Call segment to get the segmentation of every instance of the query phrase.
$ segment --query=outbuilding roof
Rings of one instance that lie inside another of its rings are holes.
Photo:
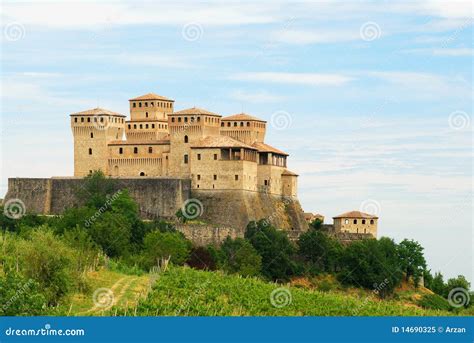
[[[87,110],[75,113],[72,113],[71,116],[76,116],[80,115],[85,116],[107,115],[115,116],[126,117],[126,116],[119,113],[115,112],[105,109],[97,107],[97,108]]]
[[[148,100],[158,100],[169,101],[174,102],[174,100],[168,98],[157,94],[155,93],[147,93],[147,94],[130,99],[129,100],[129,101]]]
[[[333,218],[333,219],[340,218],[354,218],[373,219],[378,219],[378,217],[370,214],[358,211],[349,211],[351,212],[347,212],[334,217]]]

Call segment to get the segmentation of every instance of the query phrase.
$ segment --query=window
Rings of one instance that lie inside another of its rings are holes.
[[[181,122],[181,117],[178,117],[178,122]]]
[[[238,181],[239,177],[238,175],[235,175],[235,181]]]
[[[221,127],[224,127],[224,122],[221,122]]]
[[[353,223],[356,224],[357,224],[357,219],[354,219]]]
[[[197,117],[197,122],[200,122],[201,118],[199,117]]]
[[[136,102],[132,103],[133,108],[136,108],[136,103],[134,103]]]
[[[148,148],[148,153],[152,153],[153,152],[153,148],[151,147]]]
[[[149,128],[149,124],[145,124],[145,128],[148,129]]]
[[[367,232],[366,228],[365,230],[364,228],[364,234],[368,233]]]
[[[131,125],[129,123],[128,125],[128,129],[131,129]]]
[[[136,123],[135,125],[134,123],[134,129],[138,128],[137,127]]]
[[[145,107],[148,107],[148,102],[145,102]]]
[[[215,173],[213,176],[214,181],[215,180],[217,180],[217,176]]]
[[[188,164],[188,156],[186,153],[184,156],[184,164]]]
[[[81,118],[81,122],[84,122],[84,118],[82,116]]]
[[[184,122],[188,122],[188,117],[184,117]]]
[[[243,127],[244,125],[244,123],[242,122],[240,122],[240,126]]]
[[[347,219],[345,219],[345,224],[349,224],[349,220]]]
[[[89,155],[92,155],[92,148],[89,148]]]
[[[75,117],[74,120],[74,122],[78,123],[77,122],[77,117]]]
[[[146,118],[148,118],[148,112],[146,112]]]
[[[87,122],[90,122],[90,117],[88,117],[87,120]]]
[[[197,178],[198,181],[201,180],[201,175],[199,174],[198,173]]]
[[[188,137],[186,134],[184,137],[184,143],[188,143]]]
[[[140,107],[142,107],[142,103],[140,101],[139,106]]]
[[[154,107],[154,102],[151,102],[151,106]]]
[[[155,128],[155,124],[150,125],[152,126],[152,130],[153,129]]]
[[[212,155],[214,156],[214,160],[217,160],[218,159],[218,155],[216,154]]]
[[[90,133],[90,138],[91,138],[95,137],[93,136],[93,132]]]
[[[371,226],[372,225],[374,224],[374,220],[372,218],[370,221]]]
[[[143,127],[142,123],[141,125],[140,123],[139,128],[142,129]]]
[[[140,172],[139,176],[140,175],[141,176],[145,176],[145,173],[144,172]]]
[[[137,154],[138,152],[138,148],[136,147],[134,147],[134,154]]]
[[[264,185],[267,186],[268,186],[268,180],[264,180]]]
[[[362,224],[366,224],[366,220],[364,218],[362,221]]]
[[[234,122],[234,127],[238,126],[237,125],[237,122]]]
[[[250,126],[250,122],[248,122],[246,124],[248,128]]]
[[[119,154],[123,154],[123,149],[121,146],[119,149]]]
[[[101,124],[102,123],[104,122],[104,118],[102,116],[100,119]]]
[[[201,154],[197,154],[197,160],[201,160]]]
[[[172,122],[175,122],[175,118],[173,116],[171,119]]]

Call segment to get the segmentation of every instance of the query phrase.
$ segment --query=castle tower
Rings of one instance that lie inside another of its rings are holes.
[[[265,135],[266,131],[266,121],[257,118],[247,114],[243,113],[239,114],[233,115],[222,118],[221,122],[220,133],[240,141],[246,144],[251,145],[256,142],[260,143],[264,142]]]
[[[207,136],[218,136],[219,132],[221,116],[203,109],[193,107],[192,108],[168,114],[168,120],[170,139],[170,143],[171,149],[169,157],[169,170],[171,175],[175,175],[179,177],[190,177],[190,155],[192,145],[197,143],[203,138]]]
[[[125,127],[127,140],[133,141],[162,140],[168,133],[168,114],[173,113],[174,100],[172,100],[154,93],[149,93],[129,100],[130,112],[130,121],[127,121]]]
[[[85,176],[95,170],[102,170],[105,174],[109,174],[108,167],[108,144],[112,141],[122,139],[124,131],[125,119],[124,115],[100,108],[96,108],[89,110],[71,114],[71,126],[74,138],[74,176],[81,177]]]

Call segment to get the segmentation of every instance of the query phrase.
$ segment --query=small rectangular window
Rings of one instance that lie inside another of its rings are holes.
[[[214,174],[213,177],[214,180],[217,180],[217,175]]]
[[[148,153],[152,153],[153,151],[152,147],[149,147],[148,149]]]
[[[201,175],[199,174],[198,173],[197,178],[198,181],[201,180]]]
[[[201,154],[197,154],[197,160],[201,160]]]
[[[218,159],[218,155],[216,154],[214,154],[214,160],[217,160]]]
[[[186,153],[184,156],[184,164],[188,164],[188,156]]]
[[[119,154],[123,154],[123,148],[119,148]]]
[[[134,153],[137,154],[138,152],[138,148],[136,147],[134,147]]]
[[[235,175],[235,181],[238,181],[239,177],[238,175]]]

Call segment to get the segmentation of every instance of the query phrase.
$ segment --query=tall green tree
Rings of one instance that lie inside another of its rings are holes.
[[[244,276],[255,276],[259,274],[261,269],[262,259],[254,247],[247,240],[240,238],[232,239],[228,236],[221,245],[221,249],[223,253],[224,261],[222,261],[223,269],[231,273],[238,273]]]
[[[320,231],[310,230],[300,235],[298,242],[298,255],[301,256],[309,267],[310,272],[314,273],[325,272],[334,272],[338,270],[340,266],[340,260],[342,252],[342,246],[337,240]]]
[[[399,243],[397,248],[398,252],[400,266],[404,272],[406,277],[407,282],[412,276],[414,280],[415,286],[418,286],[419,281],[423,273],[426,268],[426,261],[423,252],[424,248],[417,242],[413,240],[404,239],[403,241]]]

